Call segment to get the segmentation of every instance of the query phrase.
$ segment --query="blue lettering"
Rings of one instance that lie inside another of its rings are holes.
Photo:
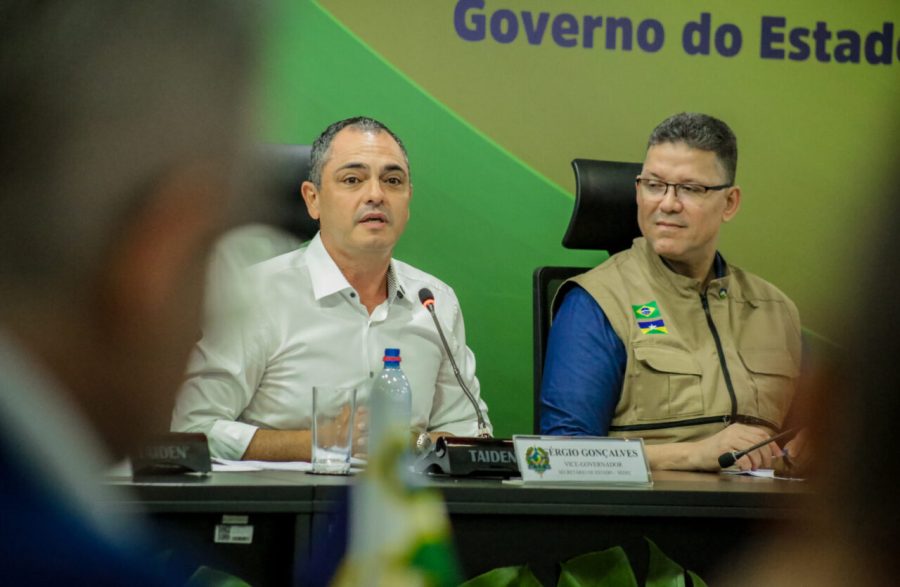
[[[638,45],[643,51],[651,53],[659,51],[663,45],[665,36],[663,26],[661,22],[653,19],[648,19],[641,22],[638,27],[637,34]],[[653,35],[653,41],[650,40],[651,31]]]
[[[454,13],[454,24],[457,34],[466,41],[482,41],[485,37],[485,16],[482,14],[475,14],[471,16],[472,29],[467,25],[467,13],[476,9],[482,10],[485,4],[484,0],[460,0],[457,4]]]
[[[618,30],[622,29],[622,49],[628,51],[632,50],[632,24],[630,19],[626,18],[611,18],[607,18],[607,26],[606,49],[616,49],[616,34]]]
[[[885,22],[881,32],[876,31],[869,34],[866,39],[865,48],[866,60],[871,64],[883,64],[888,65],[892,64],[894,39],[894,27],[893,23]],[[900,44],[898,44],[898,59],[900,59]],[[879,54],[878,50],[880,44],[881,50]]]
[[[498,42],[505,44],[510,43],[515,40],[518,34],[518,21],[514,12],[507,9],[502,9],[495,12],[490,19],[490,28],[492,37]],[[503,30],[503,22],[506,21],[506,31]]]
[[[742,35],[740,30],[735,24],[725,24],[717,28],[715,39],[715,44],[717,52],[724,57],[732,57],[741,51],[742,43]],[[731,42],[727,42],[730,36]]]
[[[566,36],[578,35],[578,21],[572,14],[560,14],[554,19],[552,33],[554,41],[561,47],[575,47],[578,41],[574,38],[566,38]]]
[[[537,23],[534,22],[531,12],[522,12],[522,23],[529,43],[533,45],[540,45],[542,41],[549,19],[549,13],[543,12],[538,15]]]
[[[597,31],[606,24],[605,49],[631,51],[637,35],[637,44],[642,51],[651,53],[658,52],[665,44],[665,30],[661,21],[653,19],[634,21],[627,17],[609,17],[589,15],[582,16],[569,13],[536,12],[525,10],[517,11],[505,8],[491,11],[486,0],[457,0],[453,15],[455,32],[463,41],[478,42],[488,39],[501,44],[509,44],[518,41],[521,33],[527,43],[539,47],[550,37],[556,46],[570,48],[581,45],[586,48],[595,48]]]
[[[816,57],[819,62],[830,62],[831,59],[826,46],[827,42],[832,37],[832,33],[828,30],[825,22],[817,22],[816,30],[813,33],[813,37],[816,42]]]
[[[789,39],[790,37],[790,43],[795,49],[789,53],[788,58],[795,61],[804,61],[808,59],[811,53],[805,38],[809,36],[810,30],[806,28],[797,28],[790,31]]]
[[[854,31],[848,30],[843,30],[836,33],[837,39],[842,42],[835,47],[834,54],[835,61],[839,63],[860,63],[861,36]]]
[[[764,17],[762,19],[761,42],[760,57],[764,59],[784,59],[784,50],[779,48],[774,48],[773,45],[783,43],[785,38],[783,32],[776,32],[775,29],[781,29],[786,26],[786,19],[781,17]]]
[[[682,41],[683,49],[687,55],[709,55],[710,51],[711,13],[701,13],[700,21],[687,23],[683,30]]]
[[[583,47],[588,48],[593,48],[594,44],[594,31],[598,28],[602,27],[603,23],[603,17],[599,16],[593,17],[585,16],[583,20]]]

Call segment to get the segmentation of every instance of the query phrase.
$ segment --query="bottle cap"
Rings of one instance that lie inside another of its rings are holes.
[[[386,348],[384,356],[382,361],[389,362],[401,362],[400,353],[400,349],[394,348]]]

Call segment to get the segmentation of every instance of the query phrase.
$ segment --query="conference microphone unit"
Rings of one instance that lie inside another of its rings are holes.
[[[433,293],[427,288],[421,288],[418,293],[420,301],[431,316],[458,383],[474,409],[477,420],[478,431],[476,437],[442,437],[424,454],[420,456],[415,465],[416,470],[423,473],[435,473],[456,476],[475,476],[508,477],[519,475],[512,441],[508,439],[495,439],[491,437],[481,407],[462,377],[435,311],[435,302]]]
[[[746,449],[739,451],[732,451],[721,454],[718,458],[718,462],[721,468],[727,468],[733,465],[738,460],[748,454],[768,444],[782,439],[795,433],[797,428],[784,431]]]

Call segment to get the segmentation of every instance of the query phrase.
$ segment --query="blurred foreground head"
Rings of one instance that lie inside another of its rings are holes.
[[[853,560],[873,574],[869,583],[849,571],[845,578],[857,584],[895,584],[900,574],[900,561],[896,550],[900,540],[900,490],[896,476],[900,466],[900,433],[900,302],[900,234],[896,227],[896,216],[900,211],[900,192],[896,170],[892,170],[884,183],[884,197],[874,240],[860,250],[862,278],[856,280],[854,299],[847,302],[850,338],[843,342],[834,387],[819,386],[825,397],[820,403],[822,411],[817,432],[821,446],[814,456],[818,461],[817,469],[827,518],[834,526],[834,545],[840,545],[850,552]]]
[[[243,149],[256,20],[249,12],[252,2],[237,0],[72,1],[64,0],[8,0],[0,8],[0,214],[0,331],[25,347],[70,395],[107,446],[117,452],[131,447],[149,431],[165,431],[186,357],[198,334],[205,264],[209,246],[227,221],[234,177]]]
[[[895,170],[884,183],[882,206],[872,216],[880,219],[871,241],[853,251],[860,263],[837,278],[853,280],[853,295],[838,306],[835,316],[846,333],[830,358],[809,380],[802,413],[806,413],[811,434],[813,467],[810,477],[814,494],[809,496],[805,515],[786,523],[779,533],[769,536],[737,564],[723,566],[723,579],[716,585],[790,587],[799,586],[896,585],[900,570],[897,546],[900,541],[900,501],[896,473],[900,465],[900,452],[897,448],[900,417],[900,304],[896,303],[900,294],[900,235],[895,226],[895,215],[900,213],[900,200]]]

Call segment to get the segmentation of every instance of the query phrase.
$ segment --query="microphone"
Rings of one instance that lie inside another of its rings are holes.
[[[421,288],[418,293],[420,301],[431,315],[445,351],[450,361],[456,379],[475,411],[477,419],[478,431],[477,435],[481,438],[491,438],[483,413],[478,402],[463,380],[434,309],[435,302],[433,293],[427,288]]]
[[[481,407],[465,383],[456,364],[434,309],[434,296],[428,288],[422,288],[419,292],[419,299],[431,315],[445,351],[448,357],[458,383],[475,410],[478,426],[478,437],[466,437],[443,436],[415,461],[414,467],[417,472],[425,474],[440,474],[454,476],[505,478],[520,475],[512,441],[508,439],[497,439],[491,438]]]
[[[782,439],[796,432],[796,428],[784,431],[746,449],[739,451],[732,451],[721,454],[718,458],[718,462],[721,468],[727,468],[733,465],[737,460],[750,453],[768,444]]]

